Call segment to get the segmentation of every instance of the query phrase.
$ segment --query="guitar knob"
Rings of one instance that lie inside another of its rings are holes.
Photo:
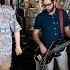
[[[57,55],[57,53],[54,54]]]
[[[50,62],[49,60],[48,63]]]
[[[25,42],[23,42],[23,44],[28,44]]]

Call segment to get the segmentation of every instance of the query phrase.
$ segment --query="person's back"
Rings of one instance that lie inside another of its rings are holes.
[[[20,53],[22,52],[21,48],[20,48],[20,43],[19,42],[20,42],[20,33],[19,32],[20,32],[21,28],[16,19],[16,15],[15,15],[15,12],[11,6],[5,5],[5,2],[3,0],[0,0],[0,70],[10,70],[10,66],[11,66],[11,60],[12,60],[12,32],[14,32],[15,35],[14,35],[16,40],[16,49],[15,50],[16,50],[17,56],[19,54],[19,51]],[[16,38],[18,36],[18,38]],[[18,48],[19,50],[17,50]],[[18,35],[16,36],[16,35]],[[19,41],[17,42],[17,41]],[[18,47],[19,46],[19,47]]]

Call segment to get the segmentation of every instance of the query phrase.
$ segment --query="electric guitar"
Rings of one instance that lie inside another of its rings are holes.
[[[40,48],[38,47],[35,52],[34,57],[35,62],[39,63],[40,65],[44,65],[50,63],[52,59],[56,56],[56,52],[57,53],[61,50],[68,46],[70,43],[70,41],[64,41],[64,42],[60,39],[56,39],[58,40],[53,41],[50,47],[46,53],[44,54],[43,55],[40,51]]]

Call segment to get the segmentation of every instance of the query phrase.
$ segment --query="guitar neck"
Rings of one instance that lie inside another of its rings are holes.
[[[64,43],[60,45],[59,45],[55,48],[52,50],[55,52],[60,51],[58,50],[65,48],[63,47],[67,47],[70,43],[70,41],[68,41]]]
[[[70,41],[68,41],[64,43],[60,45],[59,45],[46,53],[46,57],[48,55],[49,56],[54,53],[60,50],[61,49],[62,49],[70,44]]]

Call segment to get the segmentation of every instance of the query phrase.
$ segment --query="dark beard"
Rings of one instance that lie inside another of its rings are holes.
[[[49,13],[53,11],[55,7],[54,8],[54,4],[52,8],[52,9],[49,10],[48,8],[47,11]]]

